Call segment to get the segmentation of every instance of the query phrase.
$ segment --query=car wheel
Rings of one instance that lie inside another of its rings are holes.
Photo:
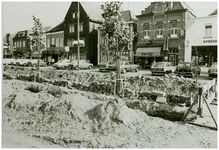
[[[92,67],[93,66],[89,66],[88,69],[91,69]]]
[[[126,73],[126,69],[123,69],[122,72],[124,75]]]
[[[136,67],[135,72],[138,72],[139,69],[137,68]]]

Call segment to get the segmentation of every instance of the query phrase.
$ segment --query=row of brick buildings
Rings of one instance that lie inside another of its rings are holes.
[[[150,66],[153,61],[168,61],[176,64],[180,61],[193,61],[197,58],[201,65],[211,65],[211,63],[217,60],[217,11],[215,11],[207,17],[197,18],[193,10],[184,2],[153,2],[137,16],[130,11],[121,11],[122,18],[123,18],[129,27],[130,31],[134,32],[132,43],[120,54],[126,59],[130,58],[134,63],[139,64],[144,68]],[[78,26],[78,18],[77,14],[78,10],[78,2],[72,2],[68,10],[64,19],[60,24],[53,28],[49,27],[44,27],[45,35],[45,42],[46,48],[42,54],[42,58],[47,62],[57,61],[60,59],[66,58],[77,59],[77,39],[79,32],[81,45],[80,48],[80,59],[85,59],[96,65],[101,62],[113,60],[113,54],[110,54],[110,58],[106,55],[101,45],[104,42],[100,28],[102,17],[102,11],[99,6],[94,3],[84,2],[79,2],[80,19]],[[13,54],[15,58],[22,57],[27,58],[32,57],[29,34],[31,34],[28,30],[18,32],[13,39]],[[66,51],[66,47],[69,47],[69,51]],[[198,43],[201,39],[202,43]]]

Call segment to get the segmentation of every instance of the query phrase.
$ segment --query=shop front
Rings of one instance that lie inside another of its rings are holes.
[[[186,46],[185,52],[185,56],[189,56],[191,57],[187,57],[187,61],[195,62],[199,64],[199,66],[204,66],[208,67],[212,65],[213,62],[217,62],[217,15],[213,15],[215,16],[210,16],[199,18],[197,18],[192,26],[187,31],[185,43],[185,48]]]
[[[162,57],[161,51],[162,47],[143,47],[141,48],[137,48],[137,51],[136,49],[134,60],[135,58],[135,64],[136,64],[140,65],[142,69],[150,68],[153,63],[156,62],[161,62],[163,59],[163,55]]]

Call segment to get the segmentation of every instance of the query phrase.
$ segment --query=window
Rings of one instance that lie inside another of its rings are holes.
[[[81,33],[83,30],[83,24],[82,22],[79,26]]]
[[[72,18],[76,18],[77,17],[77,13],[72,13]]]
[[[60,45],[62,48],[63,44],[63,39],[64,38],[60,37]]]
[[[53,36],[52,40],[52,44],[50,45],[55,45],[55,38]]]
[[[51,39],[47,38],[47,46],[49,49],[50,45],[50,40]]]
[[[161,22],[160,21],[157,25],[157,38],[163,38],[163,23]]]
[[[25,41],[23,41],[23,47],[25,47]]]
[[[145,23],[147,24],[144,24],[144,39],[149,39],[150,33],[150,27],[149,23]]]
[[[59,47],[60,45],[59,37],[56,37],[56,47]]]
[[[19,44],[18,40],[17,43],[17,47],[20,47]]]
[[[20,43],[20,47],[22,47],[22,41],[18,42]]]
[[[171,38],[177,37],[177,21],[171,21]]]
[[[73,24],[69,24],[69,33],[71,33],[75,32],[75,29]]]
[[[205,37],[211,37],[212,35],[212,25],[206,25],[205,28]]]
[[[14,46],[16,49],[17,45],[16,44],[18,43],[14,42]]]

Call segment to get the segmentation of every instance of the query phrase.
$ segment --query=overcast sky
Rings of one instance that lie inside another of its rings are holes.
[[[16,1],[12,2],[2,1],[1,6],[2,4],[2,34],[4,35],[7,33],[15,33],[22,30],[31,29],[33,25],[32,15],[36,16],[42,22],[43,26],[51,26],[53,27],[62,22],[70,6],[71,2],[72,1],[59,2],[61,1],[50,1],[44,2],[40,1],[30,2],[25,1],[23,2],[18,2]],[[195,12],[197,16],[198,17],[207,16],[217,8],[217,2],[215,1],[208,2],[206,1],[195,1],[191,2],[187,1],[186,2]],[[150,5],[150,1],[140,1],[136,2],[132,1],[123,1],[122,8],[124,10],[129,10],[133,11],[134,14],[139,15],[141,12],[143,10]],[[99,1],[88,1],[90,2],[94,2],[100,4],[104,2]]]

